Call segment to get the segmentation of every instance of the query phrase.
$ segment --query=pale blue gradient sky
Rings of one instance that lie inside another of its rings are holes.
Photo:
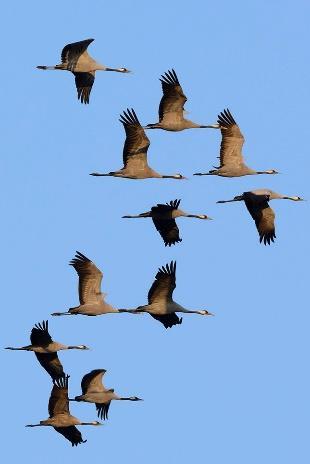
[[[308,302],[309,203],[272,202],[277,215],[277,240],[271,247],[260,246],[254,224],[242,204],[216,205],[217,199],[225,199],[253,188],[268,187],[285,194],[310,198],[309,181],[309,2],[305,1],[167,1],[90,1],[18,2],[13,0],[2,5],[2,119],[1,178],[3,291],[2,298],[2,346],[27,344],[32,324],[78,303],[76,274],[68,264],[77,249],[88,255],[104,272],[103,291],[108,292],[108,301],[119,307],[132,307],[144,303],[158,266],[177,259],[177,287],[174,299],[190,308],[205,307],[217,314],[215,318],[185,317],[182,325],[167,331],[149,316],[112,315],[95,318],[49,318],[51,333],[56,340],[69,344],[84,343],[94,348],[87,352],[67,352],[59,354],[70,377],[70,394],[78,394],[81,375],[94,368],[107,368],[106,385],[125,395],[138,395],[146,400],[142,403],[119,403],[111,405],[110,420],[101,428],[80,428],[88,442],[73,450],[65,439],[50,429],[24,429],[24,425],[46,418],[51,381],[30,353],[0,352],[4,376],[1,422],[5,423],[2,450],[10,464],[38,460],[45,464],[67,462],[84,463],[87,458],[110,463],[189,463],[288,464],[309,462],[309,313]],[[243,151],[250,166],[259,169],[276,168],[282,175],[231,179],[191,177],[191,173],[209,169],[217,160],[220,132],[197,130],[174,133],[151,131],[150,164],[160,172],[186,174],[190,181],[136,181],[89,177],[90,171],[109,171],[121,167],[124,131],[117,118],[122,110],[133,106],[143,124],[156,121],[161,90],[158,76],[173,66],[189,99],[186,106],[192,120],[204,123],[215,122],[218,112],[229,106],[247,140]],[[40,64],[57,64],[63,44],[91,37],[96,39],[88,51],[99,61],[110,66],[125,66],[134,71],[130,74],[98,73],[88,107],[77,102],[73,76],[68,73],[41,72],[34,67]],[[124,221],[121,215],[145,211],[155,203],[181,198],[184,210],[209,214],[215,221],[180,220],[183,243],[166,250],[149,221]],[[93,405],[72,405],[72,413],[85,420],[96,419]]]

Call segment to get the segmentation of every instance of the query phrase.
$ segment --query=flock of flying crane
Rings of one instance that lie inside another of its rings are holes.
[[[134,179],[159,178],[186,179],[182,174],[167,175],[159,174],[148,165],[147,154],[150,143],[144,129],[161,129],[169,131],[179,131],[192,128],[211,128],[220,130],[222,137],[220,149],[220,165],[206,173],[197,173],[193,175],[216,175],[226,177],[236,177],[259,174],[277,174],[276,170],[257,171],[248,167],[244,162],[242,151],[244,139],[239,127],[228,109],[219,114],[217,124],[201,125],[184,118],[184,105],[187,100],[174,69],[161,76],[163,95],[159,105],[159,122],[142,127],[134,110],[128,109],[120,116],[126,135],[123,151],[123,168],[106,173],[92,173],[93,176],[110,176]],[[10,347],[6,349],[33,351],[42,367],[46,370],[53,380],[53,385],[48,406],[49,418],[26,427],[51,426],[71,442],[73,447],[85,442],[76,425],[102,425],[99,421],[83,422],[70,414],[69,401],[95,403],[98,417],[104,420],[108,418],[109,407],[112,400],[140,401],[139,397],[122,397],[116,394],[113,389],[106,389],[101,380],[106,371],[102,369],[95,369],[83,376],[81,383],[82,394],[69,400],[68,391],[68,376],[65,372],[56,352],[63,350],[74,349],[88,350],[86,345],[69,346],[54,341],[48,331],[48,320],[34,326],[30,336],[31,344],[18,348]],[[129,313],[133,314],[148,313],[167,328],[183,323],[176,313],[213,315],[206,310],[189,310],[176,303],[173,299],[173,292],[176,286],[176,261],[159,268],[148,294],[148,303],[133,309],[117,309],[107,303],[101,290],[102,273],[94,263],[80,252],[76,252],[75,257],[69,262],[79,276],[79,306],[71,308],[66,312],[52,314],[53,316],[70,315],[78,315],[95,316],[110,313]],[[95,78],[95,72],[100,70],[128,73],[127,68],[109,68],[98,63],[87,54],[88,47],[94,38],[66,45],[61,52],[61,64],[54,66],[38,66],[39,69],[50,69],[71,71],[74,75],[78,98],[81,102],[87,105]],[[275,215],[268,202],[274,199],[288,199],[294,201],[301,201],[302,197],[282,195],[268,189],[258,189],[246,192],[229,200],[221,200],[217,203],[244,201],[247,209],[255,222],[260,241],[268,245],[275,240]],[[180,216],[204,220],[211,219],[206,214],[187,214],[179,208],[180,200],[174,200],[164,204],[157,204],[147,212],[136,215],[127,215],[122,218],[151,218],[165,245],[170,247],[182,241],[176,221]]]

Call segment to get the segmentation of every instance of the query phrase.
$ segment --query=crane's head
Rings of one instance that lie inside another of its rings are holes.
[[[206,310],[201,310],[200,309],[199,314],[207,316],[214,316],[214,314]]]
[[[179,174],[175,174],[173,177],[173,178],[178,179],[186,179],[187,181],[187,177],[183,176],[182,174],[178,173]]]
[[[304,199],[298,196],[286,196],[282,198],[287,199],[294,201],[304,201]]]
[[[270,169],[272,170],[266,170],[265,173],[268,174],[279,174],[279,172],[274,169]]]
[[[131,71],[126,68],[119,68],[119,72],[126,73],[130,73]]]

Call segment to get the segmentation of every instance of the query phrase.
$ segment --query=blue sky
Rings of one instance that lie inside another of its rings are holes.
[[[2,7],[2,61],[3,65],[1,186],[3,283],[2,306],[3,347],[27,344],[33,324],[49,317],[53,339],[69,344],[88,344],[93,350],[60,353],[65,370],[70,374],[70,392],[78,395],[81,376],[93,368],[107,368],[106,384],[121,394],[141,396],[144,403],[112,403],[109,421],[101,428],[80,428],[88,442],[75,449],[52,429],[24,429],[24,425],[46,418],[51,382],[31,353],[1,351],[1,362],[6,374],[3,384],[2,421],[5,425],[3,448],[11,463],[28,462],[39,455],[43,464],[101,458],[108,462],[165,463],[211,462],[215,464],[305,463],[309,462],[309,310],[304,298],[308,296],[309,204],[275,200],[272,205],[276,213],[277,240],[271,247],[260,246],[254,224],[242,204],[216,205],[216,201],[256,188],[267,187],[287,195],[299,195],[309,200],[308,106],[309,96],[308,34],[309,2],[291,1],[212,2],[199,0],[190,2],[92,1],[17,2],[13,0]],[[197,130],[174,133],[150,131],[149,164],[160,172],[187,174],[189,181],[150,180],[141,182],[88,176],[89,172],[114,170],[121,167],[124,131],[117,118],[124,109],[132,106],[143,124],[156,121],[161,89],[158,77],[173,66],[188,98],[189,118],[202,123],[214,123],[219,112],[229,107],[247,139],[243,150],[249,165],[260,170],[274,168],[282,173],[277,176],[250,176],[238,179],[196,178],[190,174],[212,168],[219,150],[220,132]],[[103,291],[108,293],[108,301],[117,307],[134,307],[144,303],[157,268],[175,258],[177,262],[176,301],[189,308],[206,308],[215,313],[215,318],[184,317],[183,324],[167,331],[149,316],[111,315],[100,317],[51,318],[49,314],[78,304],[76,274],[68,264],[77,249],[92,259],[104,272]],[[123,66],[133,70],[132,74],[97,73],[89,107],[77,102],[73,76],[68,73],[40,72],[35,65],[57,63],[63,45],[90,37],[96,38],[88,52],[106,66]],[[183,210],[211,215],[215,221],[179,220],[183,242],[167,250],[149,220],[125,221],[121,215],[146,211],[154,204],[181,198]],[[81,403],[70,410],[82,420],[95,420],[94,406]]]

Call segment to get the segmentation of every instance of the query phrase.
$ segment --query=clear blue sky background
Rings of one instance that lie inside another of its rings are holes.
[[[310,198],[309,185],[309,1],[239,1],[87,1],[19,2],[13,0],[2,5],[1,191],[2,231],[2,346],[27,344],[33,324],[49,317],[51,333],[56,340],[70,344],[85,343],[93,348],[89,352],[63,352],[59,355],[70,378],[71,395],[79,394],[81,376],[93,368],[107,368],[106,384],[121,394],[143,396],[144,403],[116,403],[111,406],[110,419],[102,428],[81,428],[87,444],[75,448],[51,429],[24,429],[24,425],[46,418],[51,382],[31,353],[1,351],[1,365],[5,375],[2,385],[2,454],[11,463],[38,461],[45,464],[99,459],[109,463],[187,463],[237,464],[309,463],[309,317],[308,299],[309,203],[272,202],[276,212],[277,240],[270,248],[259,244],[256,229],[243,204],[217,205],[216,200],[229,198],[250,189],[266,187],[282,193]],[[202,123],[215,122],[218,112],[229,106],[247,140],[243,151],[250,166],[259,169],[276,168],[282,175],[231,179],[191,177],[191,173],[212,168],[219,150],[220,132],[195,130],[178,133],[151,131],[150,164],[160,172],[186,174],[190,181],[157,180],[139,181],[89,177],[89,172],[114,170],[121,167],[124,132],[118,118],[123,109],[134,107],[142,123],[156,122],[161,89],[158,77],[173,66],[188,97],[189,118]],[[49,314],[78,304],[77,277],[68,263],[77,249],[88,255],[104,272],[103,291],[108,292],[108,301],[117,307],[133,307],[146,302],[147,293],[158,267],[175,258],[177,262],[176,300],[188,308],[207,308],[216,314],[216,318],[184,317],[183,324],[167,331],[149,316],[111,315],[99,317],[50,318]],[[98,73],[88,107],[77,102],[73,76],[68,73],[42,72],[34,68],[40,64],[57,64],[63,45],[90,37],[96,38],[89,51],[99,61],[110,66],[124,66],[133,70],[133,74]],[[211,215],[215,221],[180,220],[183,243],[166,250],[150,221],[126,221],[120,216],[148,210],[154,204],[181,197],[183,210]],[[87,404],[73,405],[72,413],[84,420],[95,420],[95,407]]]

